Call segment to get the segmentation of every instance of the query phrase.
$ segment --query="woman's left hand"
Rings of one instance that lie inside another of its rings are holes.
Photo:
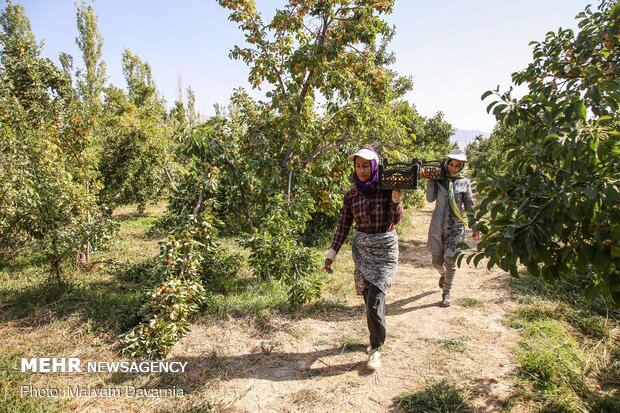
[[[330,274],[333,273],[333,269],[331,267],[333,260],[329,258],[326,258],[325,261],[324,266],[324,270]]]
[[[478,231],[472,231],[472,236],[474,240],[479,240],[480,238],[480,232]]]
[[[391,195],[393,203],[398,203],[402,201],[402,192],[398,189],[393,189],[392,191],[392,195]]]

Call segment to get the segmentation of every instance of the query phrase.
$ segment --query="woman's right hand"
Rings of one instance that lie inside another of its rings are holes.
[[[425,168],[421,167],[420,166],[419,172],[419,176],[422,178],[426,178],[426,173]]]
[[[324,265],[324,270],[328,273],[330,274],[333,273],[331,266],[333,262],[334,261],[326,257]]]

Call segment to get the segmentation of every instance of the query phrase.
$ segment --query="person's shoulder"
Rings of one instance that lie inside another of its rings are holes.
[[[361,191],[355,186],[353,186],[346,192],[345,197],[348,197],[346,198],[357,196],[361,194]]]
[[[356,186],[353,186],[345,193],[344,198],[345,203],[350,203],[352,199],[359,195],[361,193],[357,188]]]

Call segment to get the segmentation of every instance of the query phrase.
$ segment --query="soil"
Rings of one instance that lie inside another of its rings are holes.
[[[457,272],[452,291],[452,307],[440,308],[441,292],[437,285],[438,275],[431,265],[430,256],[425,247],[428,226],[433,206],[411,212],[411,224],[400,235],[400,260],[398,272],[387,298],[388,337],[382,353],[383,368],[373,373],[366,368],[366,347],[368,338],[363,302],[354,292],[352,279],[342,297],[324,305],[311,307],[294,314],[266,314],[251,320],[205,318],[193,326],[189,334],[175,345],[169,359],[189,361],[188,372],[170,383],[191,393],[183,402],[189,406],[211,407],[215,411],[242,412],[369,412],[402,411],[396,397],[408,392],[423,391],[433,384],[445,380],[463,390],[469,409],[480,413],[498,411],[513,391],[510,376],[514,369],[512,349],[519,333],[504,324],[506,312],[515,306],[507,285],[509,275],[497,269],[488,272],[483,261],[478,268],[464,264]],[[342,277],[352,277],[349,268],[337,261],[334,267]],[[171,400],[162,404],[172,407]],[[476,242],[469,238],[469,246]],[[343,249],[342,255],[351,254]]]

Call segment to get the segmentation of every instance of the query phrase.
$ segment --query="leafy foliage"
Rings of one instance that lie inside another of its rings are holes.
[[[61,281],[63,263],[71,256],[82,250],[87,242],[102,241],[114,231],[115,225],[100,213],[95,196],[99,188],[88,180],[92,172],[87,154],[90,138],[88,131],[94,119],[82,117],[79,102],[71,86],[71,81],[67,73],[58,70],[49,59],[42,59],[23,7],[8,2],[0,17],[1,32],[0,37],[0,115],[2,119],[0,155],[0,181],[3,189],[0,198],[0,237],[4,243],[23,235],[38,242],[42,253],[57,281]]]
[[[101,152],[99,164],[99,171],[103,185],[99,200],[110,211],[117,206],[136,203],[139,210],[143,210],[146,204],[156,201],[165,191],[167,184],[166,166],[171,162],[170,151],[172,147],[170,130],[163,123],[165,112],[163,101],[159,98],[151,75],[150,66],[128,50],[123,54],[123,71],[126,78],[128,89],[127,95],[121,89],[111,86],[105,89],[104,117],[101,128]]]
[[[429,384],[427,388],[420,391],[403,393],[395,399],[398,404],[406,413],[421,412],[434,412],[438,413],[459,412],[467,412],[473,410],[467,401],[467,397],[462,390],[454,384],[446,380]]]
[[[85,70],[78,70],[77,77],[77,88],[78,92],[85,104],[85,109],[88,115],[92,116],[96,116],[100,114],[102,93],[106,77],[106,65],[102,58],[102,53],[103,39],[98,30],[97,23],[97,17],[92,6],[82,1],[81,5],[78,7],[76,15],[79,35],[76,39],[76,43],[82,52],[85,66]]]
[[[466,148],[467,160],[467,170],[472,179],[476,180],[480,176],[486,176],[500,174],[505,174],[507,169],[506,156],[504,149],[512,134],[500,126],[495,128],[491,136],[487,138],[483,136],[478,136],[475,141],[468,144]]]
[[[288,293],[289,303],[293,306],[298,306],[319,297],[321,289],[321,281],[314,273],[318,265],[317,259],[313,254],[311,249],[302,245],[298,240],[304,228],[300,223],[305,223],[309,217],[301,218],[297,217],[298,214],[307,214],[307,207],[298,204],[294,206],[284,200],[282,196],[276,196],[269,204],[269,211],[262,220],[261,224],[250,237],[245,240],[244,244],[252,250],[249,259],[250,265],[256,274],[263,279],[272,279],[283,281],[289,288]]]
[[[534,61],[523,71],[513,74],[513,81],[518,85],[527,85],[530,93],[519,99],[513,98],[510,93],[488,92],[482,98],[494,95],[500,98],[488,107],[496,116],[504,133],[508,133],[505,148],[505,169],[485,171],[485,176],[480,176],[478,188],[484,195],[478,215],[485,233],[474,259],[475,264],[484,256],[489,257],[488,268],[497,265],[516,276],[518,260],[525,265],[529,272],[551,281],[577,272],[586,280],[588,292],[602,291],[616,307],[620,304],[620,147],[619,89],[620,57],[620,5],[616,2],[604,0],[595,13],[589,8],[578,15],[580,32],[562,29],[548,33],[544,43],[534,42]]]
[[[125,334],[121,340],[124,352],[133,357],[163,358],[175,342],[186,334],[189,329],[189,320],[192,315],[196,314],[207,299],[207,289],[213,281],[219,277],[234,277],[240,266],[239,257],[226,252],[214,241],[217,234],[211,217],[206,213],[197,218],[190,218],[187,225],[168,237],[168,241],[160,245],[159,261],[154,279],[150,283],[154,286],[146,291],[146,299],[139,312],[143,321]]]
[[[276,188],[290,198],[296,187],[311,193],[317,204],[326,204],[334,177],[342,176],[342,171],[337,169],[342,152],[347,152],[364,141],[374,144],[384,142],[386,146],[398,147],[412,143],[401,124],[392,117],[393,109],[389,104],[412,87],[409,79],[399,77],[386,67],[393,62],[393,57],[385,50],[393,32],[378,16],[392,11],[392,2],[352,1],[288,2],[283,9],[277,10],[270,22],[264,22],[253,1],[220,1],[221,5],[231,10],[230,20],[237,22],[246,34],[247,47],[234,46],[230,57],[245,61],[250,67],[249,81],[256,88],[267,82],[273,87],[265,94],[271,101],[259,104],[252,112],[244,111],[248,127],[247,136],[256,146],[257,154],[268,154],[260,162],[282,178]]]
[[[178,278],[171,278],[161,283],[149,292],[149,300],[140,308],[140,314],[144,321],[134,328],[122,338],[123,351],[131,357],[143,357],[157,359],[164,358],[170,348],[189,331],[189,317],[197,312],[201,303],[205,301],[205,290],[200,282]]]

